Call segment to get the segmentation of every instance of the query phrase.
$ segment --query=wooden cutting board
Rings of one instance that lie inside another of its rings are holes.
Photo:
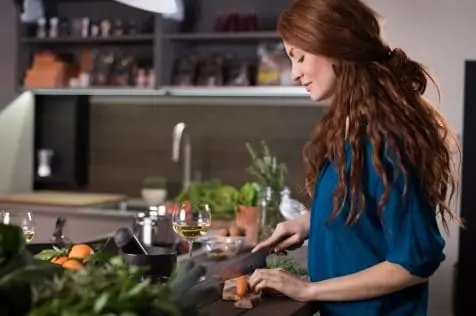
[[[13,194],[2,196],[0,196],[0,204],[20,204],[33,205],[52,206],[75,207],[83,207],[106,204],[122,202],[127,198],[125,195],[113,194],[87,193],[69,192],[47,191],[36,191],[36,192]]]

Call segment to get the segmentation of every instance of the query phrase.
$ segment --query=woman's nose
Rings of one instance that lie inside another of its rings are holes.
[[[291,70],[291,74],[294,81],[300,81],[300,79],[301,79],[303,75],[301,71],[294,65],[293,65]]]

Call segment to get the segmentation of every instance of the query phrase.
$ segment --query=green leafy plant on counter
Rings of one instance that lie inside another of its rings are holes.
[[[207,181],[193,182],[187,189],[183,191],[177,196],[176,201],[181,202],[189,201],[192,205],[195,204],[205,203],[209,205],[211,209],[213,218],[221,218],[225,219],[234,217],[236,213],[236,206],[238,201],[239,191],[234,187],[230,185],[222,184],[217,180],[205,180]]]
[[[190,261],[182,262],[166,284],[152,284],[150,280],[138,281],[137,276],[140,271],[137,267],[132,267],[125,264],[121,257],[114,257],[100,265],[89,265],[84,269],[78,271],[70,270],[65,271],[60,266],[34,259],[25,248],[21,229],[15,226],[0,225],[0,315],[31,316],[110,316],[114,315],[141,316],[193,316],[198,315],[197,305],[215,299],[218,293],[215,288],[203,288],[190,290],[206,272],[205,268]]]
[[[251,157],[252,162],[250,166],[246,169],[249,174],[255,177],[257,182],[263,187],[269,187],[276,192],[280,192],[283,190],[287,173],[287,168],[284,163],[278,162],[277,157],[272,155],[265,141],[261,141],[261,151],[259,152],[254,149],[250,143],[246,143],[246,147]]]
[[[238,199],[238,204],[241,205],[250,207],[254,207],[258,205],[259,196],[260,194],[261,188],[259,184],[255,182],[246,182],[241,188],[239,192]]]

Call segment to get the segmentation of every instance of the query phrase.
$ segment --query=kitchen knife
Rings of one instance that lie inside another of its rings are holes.
[[[256,270],[256,269],[265,268],[267,263],[266,258],[273,252],[269,248],[265,248],[256,252],[248,254],[243,257],[239,258],[233,262],[224,267],[219,274],[219,278],[222,280],[227,280],[238,277],[244,275],[250,274]]]

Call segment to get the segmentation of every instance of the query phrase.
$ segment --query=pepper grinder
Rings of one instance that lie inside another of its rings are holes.
[[[48,149],[40,149],[38,152],[38,167],[37,174],[38,176],[43,178],[48,177],[50,177],[52,173],[51,166],[51,161],[54,153],[52,150]]]

